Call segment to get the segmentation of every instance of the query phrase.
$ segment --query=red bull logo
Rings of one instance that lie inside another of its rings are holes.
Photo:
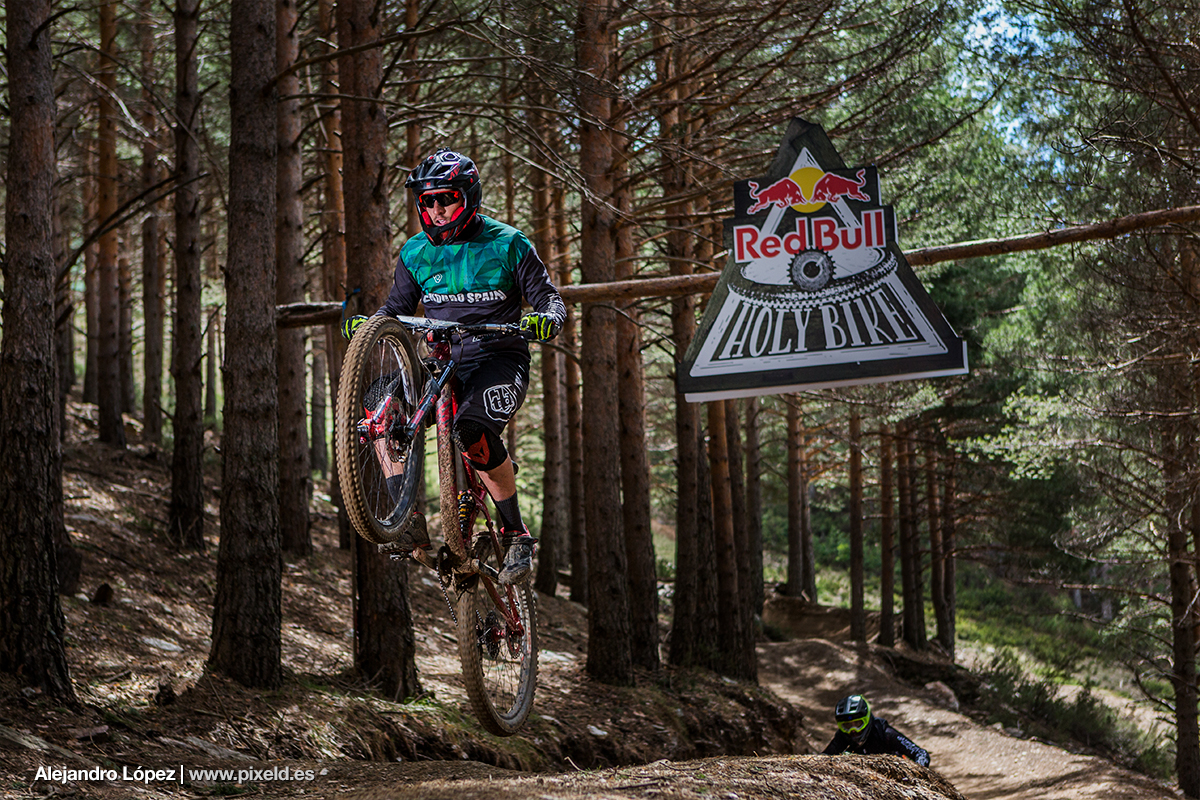
[[[771,259],[782,255],[793,256],[809,248],[830,252],[836,250],[855,250],[887,246],[888,234],[886,218],[883,209],[864,210],[861,224],[857,226],[841,226],[834,217],[798,217],[795,222],[795,230],[782,233],[766,233],[754,225],[734,226],[734,256],[738,264],[758,259]]]
[[[865,169],[859,169],[854,180],[813,167],[804,167],[790,175],[760,189],[756,180],[747,182],[752,203],[745,213],[752,215],[772,206],[780,208],[792,207],[804,213],[815,211],[825,204],[848,198],[867,203],[872,199],[863,190],[867,182]]]
[[[808,202],[800,186],[790,177],[786,177],[760,190],[756,181],[749,181],[748,185],[751,198],[755,201],[747,211],[750,216],[770,206],[785,208],[789,206],[803,205]]]

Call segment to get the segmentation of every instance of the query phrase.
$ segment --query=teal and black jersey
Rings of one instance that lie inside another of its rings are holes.
[[[428,318],[468,323],[493,323],[518,322],[523,298],[537,311],[554,315],[561,326],[566,317],[565,307],[532,243],[517,229],[481,214],[467,240],[460,243],[434,246],[423,232],[411,237],[401,249],[391,293],[379,313],[394,315],[412,315],[421,303]],[[503,350],[529,352],[524,339],[512,337],[486,343],[486,351]]]

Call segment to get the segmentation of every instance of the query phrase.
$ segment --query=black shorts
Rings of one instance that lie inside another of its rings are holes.
[[[455,377],[457,405],[455,424],[463,419],[472,419],[498,436],[524,400],[527,392],[530,359],[528,355],[509,352],[483,353],[461,365]]]

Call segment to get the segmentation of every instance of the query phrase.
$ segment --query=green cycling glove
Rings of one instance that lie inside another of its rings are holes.
[[[560,330],[560,323],[551,315],[539,312],[533,312],[525,315],[520,319],[520,330],[525,331],[532,331],[537,341],[544,342],[554,338]]]
[[[359,327],[367,320],[367,316],[358,315],[347,318],[342,324],[341,331],[345,339],[350,340]]]

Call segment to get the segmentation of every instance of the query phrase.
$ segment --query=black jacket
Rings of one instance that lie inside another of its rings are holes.
[[[922,766],[929,766],[930,760],[928,752],[917,745],[891,726],[882,718],[872,717],[867,736],[862,745],[857,744],[853,738],[839,730],[824,751],[825,755],[836,755],[848,752],[863,755],[892,754],[909,758]]]

